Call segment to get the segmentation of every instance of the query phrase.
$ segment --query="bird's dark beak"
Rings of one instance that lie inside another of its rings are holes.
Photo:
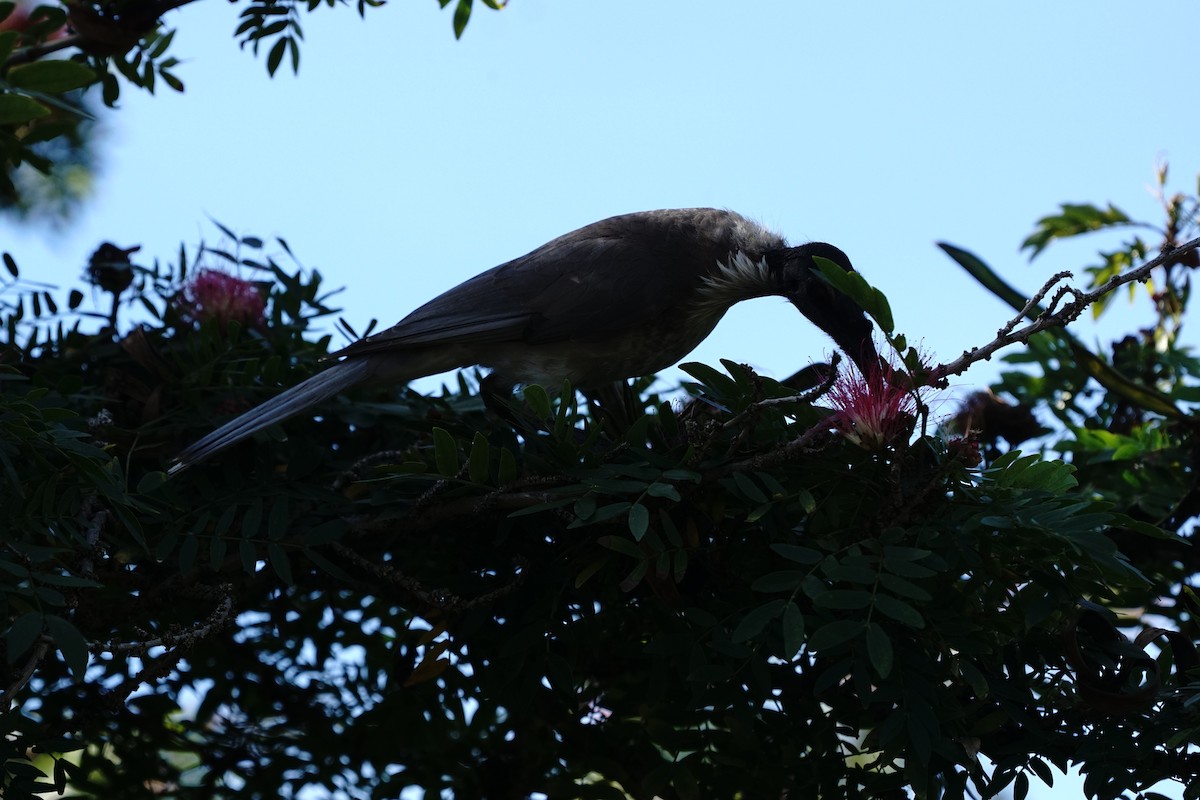
[[[850,342],[840,345],[842,349],[855,364],[864,376],[870,375],[881,369],[881,361],[869,333],[859,342]]]
[[[839,347],[857,366],[865,376],[879,370],[879,358],[872,339],[872,324],[860,306],[848,296],[839,291],[822,279],[813,261],[812,266],[796,291],[787,298],[805,317],[831,337]],[[814,245],[826,247],[840,258],[829,258],[848,270],[853,269],[845,255],[828,245]],[[825,252],[815,252],[822,257],[827,257]]]
[[[811,321],[827,333],[849,359],[857,366],[862,375],[870,375],[880,369],[880,360],[872,339],[872,324],[860,307],[846,296],[823,284],[824,292],[818,291],[798,302],[797,299],[792,299],[793,304]],[[811,295],[816,294],[821,298],[816,300]]]

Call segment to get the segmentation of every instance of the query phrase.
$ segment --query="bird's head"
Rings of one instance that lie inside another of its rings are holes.
[[[845,253],[835,246],[820,242],[814,242],[778,251],[778,268],[785,287],[784,296],[807,318],[831,337],[864,374],[878,369],[878,356],[872,340],[872,326],[862,308],[848,296],[836,289],[822,278],[816,261],[817,257],[826,259],[848,271],[853,271],[854,267]]]

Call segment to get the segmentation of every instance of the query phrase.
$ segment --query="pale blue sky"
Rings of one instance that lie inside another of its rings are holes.
[[[143,245],[142,257],[172,259],[181,241],[218,240],[208,215],[243,233],[284,236],[306,265],[320,267],[356,328],[376,316],[387,326],[446,288],[574,228],[609,215],[642,209],[706,205],[731,208],[769,224],[796,242],[817,238],[838,244],[892,301],[898,327],[945,361],[989,339],[1012,313],[980,289],[933,246],[940,238],[974,250],[1023,288],[1034,289],[1053,271],[1081,267],[1094,245],[1056,246],[1031,267],[1017,249],[1036,219],[1064,201],[1115,201],[1129,212],[1157,217],[1149,188],[1156,158],[1170,158],[1176,187],[1192,188],[1200,165],[1200,107],[1191,95],[1200,4],[1179,2],[842,3],[669,0],[515,0],[500,14],[478,7],[462,41],[453,40],[450,15],[433,0],[396,0],[360,19],[347,7],[306,14],[301,74],[268,80],[262,60],[238,50],[231,37],[241,6],[209,0],[170,14],[186,95],[163,90],[154,98],[128,89],[108,123],[107,162],[90,207],[62,233],[0,221],[0,249],[12,251],[29,277],[69,285],[100,240]],[[713,363],[722,356],[748,362],[779,378],[829,352],[831,344],[780,299],[762,299],[736,309],[692,357]],[[1149,320],[1148,309],[1118,307],[1111,332]],[[958,381],[960,387],[986,385],[996,365],[983,364]],[[1098,335],[1086,324],[1076,331],[1088,342]]]
[[[107,163],[91,205],[65,234],[0,223],[0,246],[15,253],[28,276],[67,284],[100,240],[143,245],[142,257],[173,258],[180,241],[220,238],[208,215],[243,233],[283,235],[306,264],[318,267],[341,294],[346,317],[361,330],[373,316],[386,326],[447,287],[581,225],[619,212],[700,204],[727,207],[757,218],[795,240],[822,239],[838,244],[893,301],[898,327],[944,360],[988,339],[1010,314],[933,247],[939,238],[973,249],[1023,287],[1036,288],[1051,271],[1080,266],[1092,246],[1054,247],[1031,268],[1016,248],[1035,220],[1062,201],[1115,200],[1134,213],[1155,214],[1148,188],[1156,158],[1170,157],[1177,185],[1190,188],[1200,167],[1199,108],[1187,97],[1185,67],[1200,20],[1200,6],[1185,3],[821,4],[788,0],[736,3],[687,0],[516,0],[502,13],[479,6],[461,42],[434,0],[398,0],[360,20],[348,7],[306,14],[301,75],[267,78],[264,66],[230,38],[241,6],[201,1],[171,14],[186,95],[126,93],[108,124]],[[767,298],[738,307],[693,357],[738,359],[779,377],[830,351],[830,343],[779,299]],[[996,369],[984,363],[958,385],[985,385]]]

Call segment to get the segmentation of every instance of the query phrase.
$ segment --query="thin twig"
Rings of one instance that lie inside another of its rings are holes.
[[[104,509],[96,509],[96,496],[92,493],[84,503],[83,516],[89,520],[85,535],[85,540],[87,547],[85,554],[80,563],[80,573],[84,578],[94,579],[94,558],[100,534],[108,518],[108,511]]]
[[[1054,328],[1061,328],[1074,321],[1091,305],[1121,286],[1135,281],[1143,282],[1149,279],[1151,271],[1184,253],[1200,248],[1200,236],[1180,246],[1163,252],[1155,258],[1136,268],[1115,276],[1093,291],[1085,292],[1068,289],[1076,298],[1054,314],[1050,309],[1042,313],[1031,323],[1023,327],[997,336],[992,342],[968,351],[952,362],[935,367],[932,373],[937,379],[960,374],[973,364],[988,359],[1000,349],[1017,342],[1025,343],[1034,334]],[[1065,291],[1056,295],[1055,301],[1061,298]]]
[[[351,548],[337,541],[332,546],[335,552],[355,565],[356,568],[384,583],[398,587],[430,608],[446,611],[459,612],[490,603],[512,592],[523,582],[527,572],[527,564],[523,559],[516,562],[517,574],[509,583],[469,600],[444,588],[431,588],[389,563],[378,563],[366,558]]]
[[[753,402],[742,412],[724,423],[722,427],[726,429],[736,426],[749,414],[763,409],[781,405],[801,403],[810,404],[829,391],[837,378],[840,359],[840,353],[835,352],[829,366],[829,373],[821,384],[803,393],[781,397],[767,398]]]
[[[10,67],[35,61],[45,56],[70,47],[81,47],[86,40],[81,34],[72,34],[57,40],[14,50],[5,63],[5,67]]]
[[[825,422],[821,422],[810,428],[798,437],[779,447],[746,460],[732,464],[716,473],[717,476],[738,472],[762,470],[794,461],[798,455],[811,445],[820,435],[828,432],[830,426]]]
[[[1010,320],[997,332],[997,336],[1004,336],[1012,332],[1020,322],[1030,316],[1033,310],[1044,298],[1058,281],[1072,277],[1072,273],[1068,271],[1062,271],[1057,273],[1048,280],[1038,292],[1034,294],[1018,314]]]
[[[231,586],[226,585],[222,587],[225,593],[215,609],[204,621],[193,626],[182,632],[166,634],[156,638],[131,642],[122,642],[116,638],[105,642],[88,642],[88,648],[95,653],[110,653],[114,654],[135,652],[143,654],[155,647],[163,647],[168,648],[180,646],[188,649],[196,642],[210,637],[223,627],[232,617],[234,608],[234,598]]]
[[[43,639],[38,641],[16,679],[0,696],[0,709],[7,710],[11,701],[30,681],[38,665],[47,654],[51,643]]]
[[[469,517],[479,518],[488,513],[515,511],[557,500],[564,496],[545,492],[499,490],[485,494],[461,497],[433,504],[427,503],[410,517],[380,521],[366,520],[355,526],[358,533],[375,532],[383,530],[392,530],[399,526],[406,532],[429,529],[447,521]]]
[[[358,481],[364,470],[380,463],[400,463],[410,452],[403,450],[385,450],[368,455],[356,461],[347,469],[338,475],[331,485],[331,490],[335,492],[341,492],[350,484]]]

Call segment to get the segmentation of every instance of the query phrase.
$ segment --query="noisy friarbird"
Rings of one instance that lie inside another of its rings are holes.
[[[705,339],[732,304],[752,298],[779,294],[831,337],[864,372],[877,366],[870,325],[860,306],[820,277],[816,257],[827,259],[847,270],[853,269],[847,255],[832,245],[816,242],[790,247],[781,236],[732,211],[700,208],[650,211],[611,217],[563,235],[525,255],[477,275],[418,308],[394,326],[349,345],[331,356],[336,361],[323,371],[224,424],[180,453],[170,472],[178,472],[267,427],[299,413],[354,385],[365,384],[403,384],[418,378],[476,364],[492,370],[491,386],[511,390],[515,385],[536,383],[555,390],[567,379],[573,387],[587,389],[653,373],[677,363]]]

